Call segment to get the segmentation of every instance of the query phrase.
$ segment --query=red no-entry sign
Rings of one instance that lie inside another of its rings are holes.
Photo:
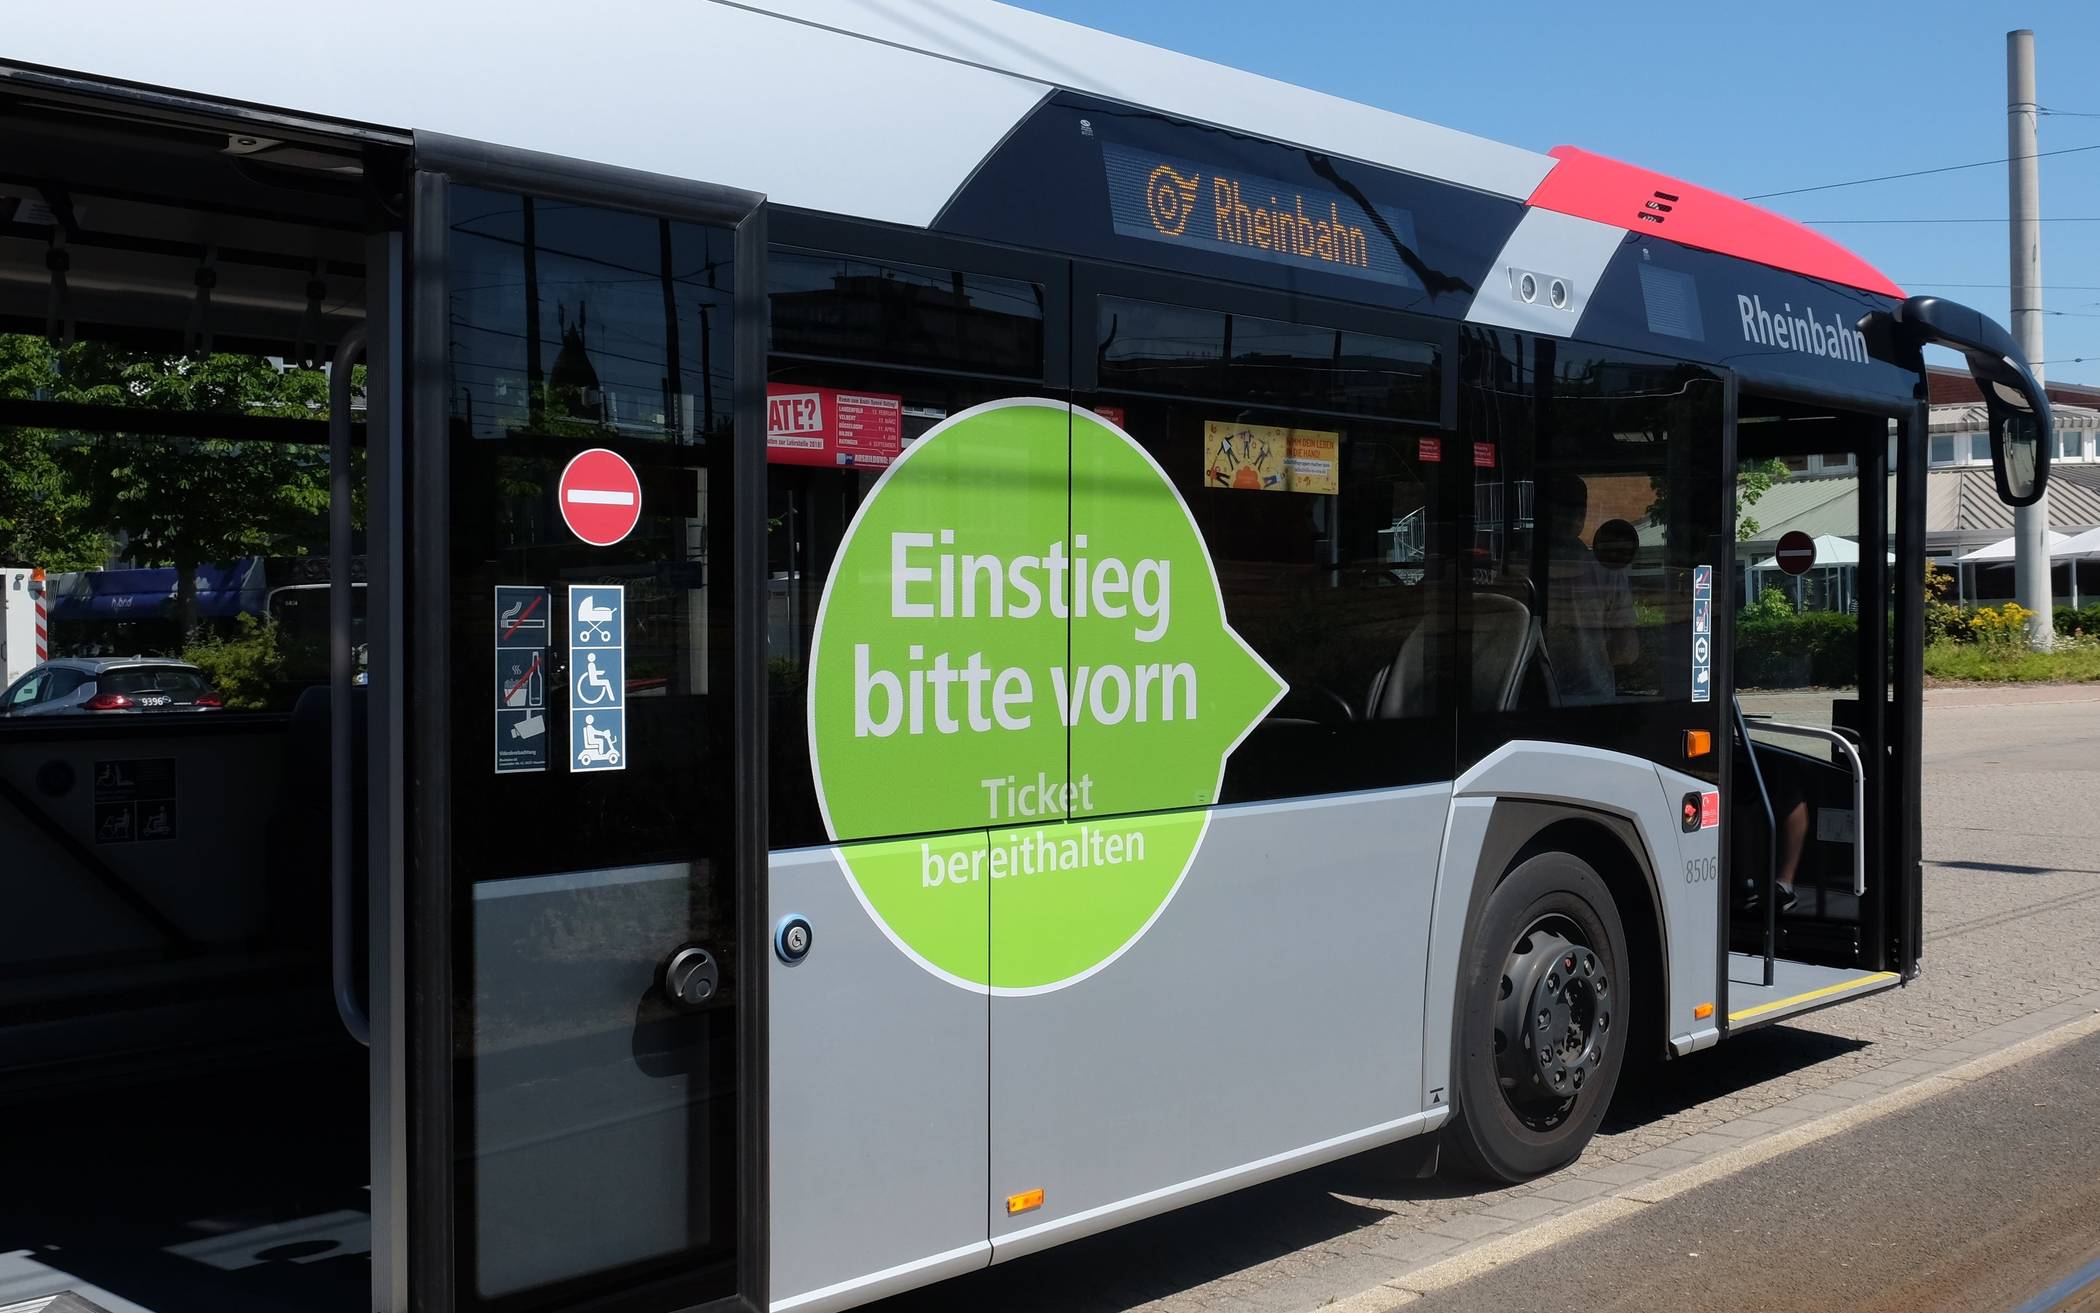
[[[639,480],[632,466],[622,457],[608,449],[594,448],[579,453],[565,466],[558,485],[559,510],[569,530],[584,542],[598,546],[610,546],[623,540],[638,524],[641,502]]]
[[[1778,541],[1775,553],[1776,563],[1780,569],[1790,575],[1799,576],[1814,566],[1816,558],[1816,546],[1813,537],[1799,530],[1786,533]]]

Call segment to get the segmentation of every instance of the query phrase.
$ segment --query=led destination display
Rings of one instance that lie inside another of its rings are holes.
[[[1295,186],[1275,179],[1105,142],[1101,146],[1114,230],[1121,235],[1421,289],[1422,285],[1399,252],[1416,247],[1412,216],[1404,210],[1366,204],[1340,192]]]

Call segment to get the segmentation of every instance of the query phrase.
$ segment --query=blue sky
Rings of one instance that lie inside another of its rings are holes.
[[[1531,149],[1574,144],[1741,197],[2006,156],[2005,32],[2021,26],[2036,31],[2039,103],[2064,112],[2041,119],[2041,151],[2100,143],[2100,2],[2063,0],[2017,5],[1920,0],[1905,4],[1836,0],[1674,7],[1668,12],[1570,3],[1428,4],[1405,0],[1200,0],[1017,0],[1023,7]],[[1986,219],[1986,223],[1843,224],[1820,227],[1914,293],[1939,293],[1974,305],[2008,324],[2005,165],[1996,164],[1917,178],[1774,197],[1759,202],[1799,220]],[[2092,220],[2044,224],[2045,375],[2100,385],[2100,149],[2042,159],[2042,215]]]

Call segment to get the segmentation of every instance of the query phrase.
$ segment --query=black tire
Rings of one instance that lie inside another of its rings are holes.
[[[1554,1170],[1580,1155],[1604,1115],[1623,1068],[1635,1011],[1627,971],[1630,960],[1620,916],[1605,883],[1586,861],[1567,852],[1538,853],[1519,864],[1490,895],[1461,967],[1454,1029],[1452,1118],[1444,1136],[1455,1168],[1478,1179],[1514,1183]]]

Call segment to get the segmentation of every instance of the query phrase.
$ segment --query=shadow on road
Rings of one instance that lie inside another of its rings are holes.
[[[1498,1191],[1464,1180],[1416,1178],[1421,1146],[1408,1142],[1371,1151],[872,1305],[882,1313],[974,1313],[996,1307],[1003,1313],[1115,1313],[1215,1282],[1303,1250],[1317,1250],[1429,1201],[1477,1195],[1485,1205]],[[1623,1088],[1600,1133],[1604,1137],[1626,1134],[1705,1102],[1807,1069],[1862,1047],[1862,1041],[1774,1025],[1732,1040],[1716,1050],[1641,1071]]]
[[[1863,1040],[1774,1024],[1730,1039],[1726,1044],[1682,1060],[1660,1063],[1632,1075],[1621,1087],[1599,1132],[1606,1137],[1631,1132],[1689,1109],[1810,1068],[1865,1047]]]

